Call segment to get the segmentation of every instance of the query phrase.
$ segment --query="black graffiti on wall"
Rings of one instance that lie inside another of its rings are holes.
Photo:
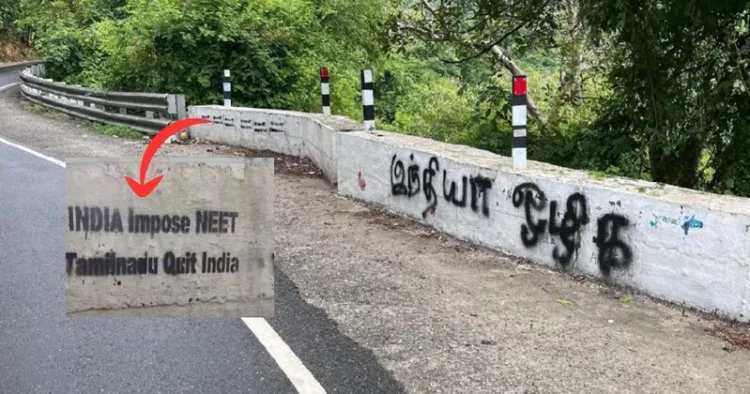
[[[489,216],[489,212],[488,197],[489,191],[492,187],[493,180],[485,177],[479,176],[470,177],[470,181],[472,190],[472,200],[471,207],[474,212],[477,212],[478,208],[477,201],[481,195],[482,201],[482,212],[484,216]]]
[[[270,126],[269,131],[272,132],[284,132],[284,122],[278,122],[270,121]]]
[[[255,122],[254,120],[253,124],[253,128],[254,132],[267,132],[268,130],[265,121],[261,122]]]
[[[561,222],[557,224],[558,210],[558,202],[554,200],[550,201],[549,220],[536,218],[534,213],[540,213],[547,207],[547,199],[543,191],[536,185],[532,183],[525,183],[516,187],[513,192],[512,199],[514,207],[519,208],[523,205],[525,213],[526,223],[521,226],[521,240],[526,247],[536,246],[547,229],[552,236],[558,236],[565,250],[561,252],[557,245],[553,250],[553,259],[564,266],[569,264],[580,245],[576,238],[577,234],[583,226],[589,223],[586,198],[582,193],[574,193],[567,198],[565,209]]]
[[[461,187],[460,200],[457,196],[457,185],[455,181],[450,181],[450,188],[447,188],[447,171],[443,170],[443,195],[447,201],[459,207],[467,207],[467,180],[470,185],[471,191],[471,208],[476,213],[479,209],[479,201],[481,198],[482,204],[482,214],[489,217],[488,193],[492,186],[493,181],[480,175],[469,177],[463,176],[461,179]]]
[[[240,122],[240,128],[243,129],[251,129],[253,128],[252,123],[253,125],[253,121],[250,119],[241,119]]]
[[[597,228],[597,236],[593,238],[594,243],[599,247],[599,253],[598,257],[600,270],[607,277],[613,269],[627,269],[632,261],[633,255],[629,245],[620,238],[621,231],[628,228],[630,224],[626,217],[616,214],[607,214],[598,219]]]
[[[431,157],[426,168],[422,169],[414,160],[414,154],[409,155],[410,163],[408,167],[394,154],[392,158],[390,171],[391,193],[395,196],[404,196],[411,198],[418,195],[422,192],[428,204],[421,214],[424,219],[428,213],[435,214],[439,199],[433,183],[440,170],[440,166],[437,157]],[[481,201],[481,211],[484,216],[489,216],[489,198],[488,193],[494,182],[490,179],[479,175],[469,177],[463,176],[461,180],[462,184],[461,197],[457,197],[457,186],[455,181],[450,181],[450,188],[447,187],[448,179],[447,171],[443,169],[443,196],[447,202],[459,207],[466,207],[468,200],[473,211],[478,213]],[[471,185],[471,193],[467,194],[467,184]]]
[[[436,157],[431,158],[429,162],[428,167],[424,169],[423,174],[420,175],[420,165],[413,163],[414,155],[410,155],[411,164],[406,170],[403,162],[394,154],[392,158],[390,175],[392,195],[397,196],[404,195],[411,198],[417,195],[423,190],[426,199],[429,204],[422,213],[424,219],[429,211],[434,213],[438,203],[437,195],[432,184],[433,179],[439,170],[439,163]]]
[[[397,155],[394,154],[392,158],[391,167],[391,186],[393,195],[406,195],[410,198],[418,194],[420,190],[420,186],[419,165],[415,164],[410,165],[408,169],[409,173],[407,177],[406,175],[403,161],[397,159]],[[414,156],[412,154],[409,159],[414,160]]]
[[[538,214],[542,213],[547,206],[548,200],[542,190],[536,185],[532,183],[524,183],[515,188],[512,195],[513,205],[517,208],[524,207],[526,223],[522,224],[520,234],[523,244],[527,247],[533,247],[537,245],[547,230],[551,236],[558,236],[565,251],[561,251],[557,244],[553,250],[553,259],[565,267],[571,262],[576,251],[580,248],[579,233],[589,222],[587,203],[586,197],[581,193],[574,193],[568,196],[560,223],[557,222],[558,212],[558,200],[549,201],[549,219],[537,218]],[[629,227],[630,223],[626,217],[615,213],[609,213],[597,219],[597,235],[593,240],[598,249],[598,256],[599,268],[603,275],[609,276],[613,269],[627,269],[634,258],[631,248],[622,238],[622,233]]]

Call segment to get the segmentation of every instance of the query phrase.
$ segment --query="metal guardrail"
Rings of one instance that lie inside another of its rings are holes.
[[[0,63],[0,72],[3,72],[17,69],[21,68],[25,68],[30,66],[40,64],[44,62],[39,60],[35,60],[33,61],[28,61],[12,63]]]
[[[45,68],[43,64],[36,64],[23,70],[20,76],[22,83],[21,88],[23,96],[28,100],[73,116],[97,122],[129,127],[150,135],[155,134],[170,123],[187,117],[184,95],[152,93],[114,92],[99,91],[77,85],[70,85],[44,78],[45,74]]]

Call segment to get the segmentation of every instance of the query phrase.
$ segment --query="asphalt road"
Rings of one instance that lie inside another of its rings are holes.
[[[65,237],[64,168],[5,144],[0,145],[0,393],[183,393],[297,393],[287,375],[241,319],[194,319],[66,318],[64,298],[64,241]],[[268,320],[271,325],[328,393],[402,393],[402,387],[378,364],[373,355],[342,334],[322,311],[311,306],[301,299],[293,283],[281,271],[276,271],[276,318]],[[15,81],[17,76],[0,71],[0,88]],[[17,94],[17,87],[0,94]],[[55,158],[55,152],[42,152]]]
[[[18,74],[21,71],[16,67],[12,68],[0,69],[0,88],[13,83],[19,81]]]

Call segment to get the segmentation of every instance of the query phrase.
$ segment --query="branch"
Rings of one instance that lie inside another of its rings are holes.
[[[478,29],[487,23],[487,19],[479,21],[476,25],[475,25],[469,28],[468,29],[457,33],[457,35],[464,35],[472,32]]]
[[[526,75],[503,51],[499,46],[496,45],[491,47],[491,51],[495,58],[497,60],[508,70],[515,76]],[[546,128],[548,122],[545,116],[540,111],[535,102],[530,95],[527,94],[527,107],[530,114]]]
[[[745,88],[745,92],[749,93],[750,95],[750,87],[745,79],[744,73],[742,67],[741,60],[742,62],[742,54],[740,49],[735,40],[733,43],[735,48],[737,52],[737,64],[738,72],[741,78],[742,84],[743,84]]]
[[[477,53],[466,58],[458,60],[441,59],[444,63],[455,64],[463,63],[483,55],[491,51],[500,44],[511,35],[519,30],[527,24],[524,22],[507,32],[499,39],[490,45],[483,49]]]
[[[422,0],[422,5],[434,16],[436,13],[435,9],[428,4],[427,0]]]
[[[486,52],[491,52],[496,60],[515,76],[522,75],[526,75],[504,52],[497,44],[493,44]],[[542,124],[542,125],[546,130],[548,122],[547,117],[542,114],[537,105],[530,95],[527,94],[527,108],[532,117]],[[445,42],[446,40],[422,28],[409,25],[401,21],[397,21],[397,25],[401,29],[423,34],[435,41]]]
[[[396,22],[397,26],[400,31],[408,31],[412,32],[421,39],[426,41],[426,39],[438,42],[446,42],[447,40],[428,30],[424,28],[411,25],[405,23],[400,20]]]
[[[717,59],[713,58],[708,61],[704,63],[700,64],[677,71],[667,79],[667,82],[671,82],[686,73],[691,73],[702,69],[711,66],[713,66]]]

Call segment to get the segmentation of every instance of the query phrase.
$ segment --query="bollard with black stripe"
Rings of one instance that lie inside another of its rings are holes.
[[[231,89],[230,74],[230,70],[225,69],[223,75],[223,84],[224,106],[227,107],[232,107],[231,100]]]
[[[327,67],[321,67],[320,70],[321,92],[322,102],[322,107],[323,115],[327,116],[331,115],[331,103],[330,90],[329,75],[329,71]]]
[[[381,136],[384,135],[376,130],[375,121],[374,90],[373,74],[371,69],[362,69],[361,74],[362,100],[363,110],[364,128],[368,133]]]
[[[512,100],[511,98],[512,112],[513,146],[512,150],[513,164],[514,168],[526,168],[527,163],[527,80],[525,75],[521,75],[512,77]]]

